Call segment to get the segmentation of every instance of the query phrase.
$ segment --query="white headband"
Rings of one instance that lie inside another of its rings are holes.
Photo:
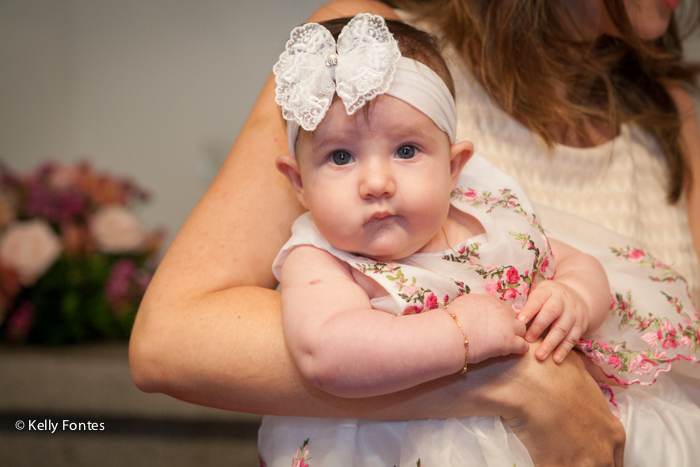
[[[381,94],[393,96],[411,105],[433,120],[437,126],[449,136],[450,142],[455,143],[456,127],[456,109],[453,97],[444,82],[433,70],[421,63],[409,58],[401,57],[398,45],[381,17],[365,13],[355,16],[341,31],[337,44],[328,30],[317,23],[309,23],[294,29],[284,51],[273,69],[276,76],[276,102],[281,106],[283,115],[287,122],[287,134],[290,154],[294,155],[294,148],[300,127],[312,132],[323,119],[336,93],[342,99],[348,115],[352,115],[367,102]]]

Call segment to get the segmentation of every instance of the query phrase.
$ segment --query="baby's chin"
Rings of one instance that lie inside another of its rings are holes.
[[[417,248],[406,248],[406,245],[403,245],[403,248],[399,248],[395,245],[387,244],[390,242],[382,242],[385,244],[377,245],[372,245],[372,248],[368,248],[362,251],[357,251],[355,254],[380,262],[388,262],[400,260],[409,256],[417,252]]]

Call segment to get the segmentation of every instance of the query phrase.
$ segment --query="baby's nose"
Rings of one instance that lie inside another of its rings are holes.
[[[377,198],[384,196],[393,196],[396,189],[395,181],[390,168],[383,165],[375,164],[366,168],[360,187],[360,195],[364,198],[372,197]]]

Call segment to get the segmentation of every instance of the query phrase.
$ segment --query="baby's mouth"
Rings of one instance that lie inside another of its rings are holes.
[[[366,225],[379,221],[393,217],[394,217],[394,215],[387,211],[377,211],[369,218],[365,224]]]

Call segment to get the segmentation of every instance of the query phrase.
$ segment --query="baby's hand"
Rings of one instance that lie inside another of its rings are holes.
[[[530,347],[524,338],[526,328],[525,323],[518,320],[514,311],[503,302],[494,297],[485,295],[469,294],[458,298],[449,305],[448,312],[456,314],[463,328],[469,343],[469,363],[477,363],[492,357],[526,353]]]
[[[553,357],[554,362],[561,363],[588,327],[589,321],[589,312],[588,307],[581,296],[569,286],[552,280],[539,282],[532,290],[525,305],[517,318],[524,324],[535,318],[524,337],[529,342],[534,342],[542,333],[545,329],[551,325],[549,332],[535,352],[536,359],[545,360],[556,347]]]

